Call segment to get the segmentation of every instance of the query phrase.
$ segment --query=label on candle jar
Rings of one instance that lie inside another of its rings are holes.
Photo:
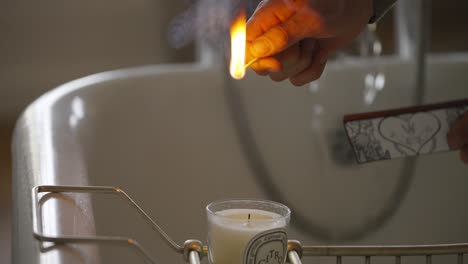
[[[282,264],[285,262],[287,250],[287,237],[286,233],[284,229],[271,229],[258,234],[251,239],[247,245],[244,254],[244,264]]]

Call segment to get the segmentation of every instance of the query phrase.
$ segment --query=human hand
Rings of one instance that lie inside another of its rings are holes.
[[[460,149],[460,158],[464,163],[468,164],[468,112],[465,112],[455,123],[451,128],[447,136],[448,143],[451,148],[456,149]]]
[[[262,0],[247,24],[247,62],[255,58],[259,58],[256,63],[252,64],[251,68],[261,75],[269,75],[272,80],[281,81],[289,78],[292,83],[297,86],[305,84],[319,78],[322,73],[329,55],[337,50],[349,44],[359,33],[368,22],[373,12],[373,0]]]

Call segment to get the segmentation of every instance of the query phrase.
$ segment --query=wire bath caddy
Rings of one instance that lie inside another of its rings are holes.
[[[120,244],[133,248],[144,259],[146,263],[157,263],[146,250],[138,241],[128,237],[118,236],[81,236],[77,235],[63,236],[53,236],[43,233],[43,226],[42,215],[39,204],[39,195],[43,193],[73,193],[104,194],[115,195],[119,197],[129,204],[161,238],[172,250],[182,255],[186,263],[193,264],[200,264],[202,259],[208,255],[208,246],[204,245],[200,240],[194,239],[189,239],[185,241],[183,245],[178,244],[162,229],[158,223],[154,220],[124,191],[118,187],[106,186],[39,185],[32,189],[32,200],[33,234],[34,238],[42,245],[46,242],[57,244]],[[335,264],[342,264],[344,257],[362,257],[362,263],[371,264],[374,257],[393,257],[395,264],[402,264],[402,258],[407,257],[420,256],[425,257],[425,264],[431,264],[433,256],[446,255],[452,255],[457,257],[457,264],[463,264],[465,254],[468,254],[468,243],[446,244],[406,245],[390,245],[348,246],[320,246],[302,245],[300,241],[296,240],[288,240],[287,251],[287,262],[294,264],[302,264],[303,257],[335,257]]]

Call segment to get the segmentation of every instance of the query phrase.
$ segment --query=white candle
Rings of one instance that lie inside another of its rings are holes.
[[[289,210],[286,206],[267,201],[239,200],[217,202],[208,206],[208,233],[209,259],[211,264],[280,264],[284,263],[286,253],[287,241],[285,230],[289,220]]]

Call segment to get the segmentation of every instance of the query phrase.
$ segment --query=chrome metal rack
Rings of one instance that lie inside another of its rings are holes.
[[[117,195],[131,205],[143,218],[146,222],[168,245],[171,248],[182,255],[187,263],[194,264],[200,264],[201,259],[207,255],[208,247],[203,245],[201,241],[192,239],[186,240],[183,246],[176,243],[143,209],[127,194],[120,188],[107,186],[75,186],[53,185],[43,185],[32,188],[32,197],[33,235],[39,242],[90,244],[122,244],[133,248],[142,255],[146,262],[152,263],[156,263],[147,250],[140,245],[136,240],[127,237],[109,236],[50,236],[43,233],[42,226],[42,216],[38,201],[40,193],[97,193]],[[302,264],[302,258],[314,256],[325,256],[336,257],[336,264],[342,264],[342,257],[353,256],[363,257],[363,263],[368,264],[372,263],[372,258],[382,256],[393,257],[396,264],[400,264],[403,257],[414,256],[425,256],[427,264],[432,263],[432,256],[437,255],[453,255],[457,256],[457,264],[463,264],[464,254],[468,254],[468,243],[452,244],[418,245],[396,245],[374,246],[314,246],[302,245],[298,240],[289,240],[287,258],[288,262],[295,264]]]

